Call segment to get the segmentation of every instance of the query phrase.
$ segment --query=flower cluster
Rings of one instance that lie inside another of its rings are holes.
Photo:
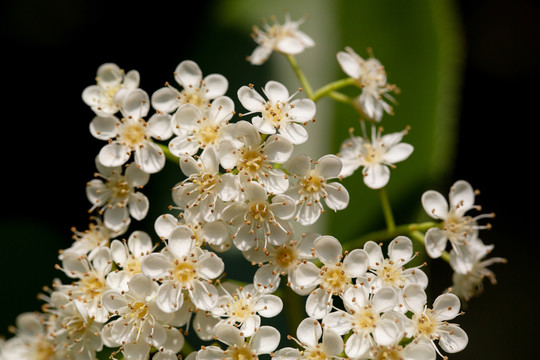
[[[478,236],[480,218],[464,215],[474,206],[474,193],[466,181],[458,181],[452,188],[449,205],[437,191],[426,191],[421,202],[430,216],[442,222],[425,229],[425,248],[432,259],[447,254],[454,273],[454,291],[441,294],[428,306],[428,278],[414,248],[415,233],[391,234],[386,245],[369,240],[356,244],[352,250],[344,251],[343,242],[331,235],[315,233],[309,229],[327,210],[340,211],[350,205],[349,193],[341,181],[360,168],[366,187],[382,190],[390,179],[390,168],[409,157],[414,147],[401,141],[407,130],[384,135],[374,124],[393,109],[383,100],[395,87],[388,85],[381,62],[373,58],[364,60],[350,48],[336,56],[351,83],[363,88],[355,108],[370,119],[363,121],[364,136],[346,139],[338,154],[327,154],[315,160],[294,147],[309,140],[309,124],[316,115],[316,101],[271,79],[260,90],[250,83],[237,89],[236,98],[228,97],[229,81],[221,74],[204,75],[196,61],[183,60],[173,72],[177,86],[168,84],[150,95],[139,87],[139,73],[134,70],[125,73],[117,64],[107,63],[98,68],[96,83],[83,90],[82,99],[95,114],[90,123],[90,134],[106,143],[95,157],[96,177],[88,182],[86,190],[92,215],[88,230],[74,230],[74,243],[60,252],[58,268],[66,280],[57,279],[41,297],[44,311],[18,315],[14,336],[0,344],[0,359],[96,359],[108,348],[112,349],[111,358],[173,360],[180,354],[194,360],[244,359],[269,354],[278,359],[372,359],[395,358],[424,360],[463,350],[469,341],[466,332],[450,321],[460,315],[461,300],[477,294],[484,276],[495,279],[486,266],[504,259],[482,260],[493,247],[484,245]],[[262,64],[274,50],[292,56],[315,44],[312,39],[298,29],[301,22],[287,20],[254,32],[258,46],[248,59],[253,64]],[[155,220],[153,232],[133,228],[139,220],[146,218],[151,202],[143,192],[152,175],[162,170],[168,162],[179,168],[184,176],[174,182],[170,195],[174,205]],[[263,323],[285,311],[307,314],[295,329],[292,346],[278,348],[283,338],[279,329]],[[239,252],[247,267],[256,266],[252,281],[241,283],[227,275],[224,252]],[[300,309],[285,306],[284,288],[305,301]],[[187,335],[193,334],[205,345],[193,350]],[[449,241],[453,247],[449,254],[444,251]],[[366,136],[365,126],[371,126],[371,137]]]

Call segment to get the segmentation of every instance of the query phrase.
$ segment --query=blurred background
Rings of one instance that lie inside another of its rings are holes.
[[[482,234],[483,241],[495,245],[493,255],[508,258],[508,265],[493,265],[499,284],[487,284],[484,293],[471,301],[458,321],[470,337],[468,348],[450,359],[489,359],[532,358],[538,312],[535,291],[540,284],[534,271],[539,251],[533,209],[538,196],[535,171],[537,110],[539,73],[540,7],[534,0],[506,0],[314,1],[209,0],[187,3],[154,1],[142,4],[120,1],[57,0],[9,0],[1,2],[2,116],[1,166],[2,194],[0,225],[0,305],[0,334],[4,334],[20,312],[37,310],[42,305],[35,296],[59,274],[54,268],[59,250],[71,246],[72,227],[87,229],[89,203],[84,192],[86,182],[93,178],[95,157],[103,143],[90,135],[87,127],[94,114],[81,100],[82,89],[94,83],[95,71],[103,62],[114,62],[126,70],[137,69],[141,75],[141,87],[151,94],[167,81],[174,83],[173,71],[181,60],[196,60],[205,75],[219,72],[229,78],[229,96],[236,100],[236,89],[251,82],[260,88],[268,79],[282,81],[292,89],[300,85],[283,59],[274,53],[266,64],[254,67],[244,60],[256,46],[250,37],[251,27],[273,15],[282,23],[287,9],[293,20],[308,15],[301,29],[314,38],[318,46],[296,57],[315,88],[344,77],[334,55],[350,45],[362,56],[367,56],[369,47],[386,68],[389,82],[399,86],[395,116],[382,118],[385,131],[398,131],[410,125],[411,131],[404,140],[416,146],[412,157],[394,169],[388,190],[398,224],[423,219],[419,198],[425,190],[433,189],[445,194],[456,180],[465,179],[482,192],[477,200],[485,212],[494,212],[493,229]],[[327,217],[316,226],[344,241],[384,226],[376,193],[365,188],[359,176],[343,180],[352,198],[350,208]],[[318,105],[317,122],[309,125],[312,138],[302,149],[314,158],[335,152],[351,126],[359,129],[356,116],[350,109],[323,99]],[[144,191],[151,200],[151,212],[145,220],[133,225],[152,231],[155,217],[167,211],[170,201],[170,188],[183,176],[178,168],[170,167],[153,177]],[[434,297],[451,284],[451,273],[446,263],[430,262],[430,296]]]

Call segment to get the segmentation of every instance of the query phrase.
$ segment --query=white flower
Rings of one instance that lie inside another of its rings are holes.
[[[216,328],[216,338],[228,347],[224,350],[217,346],[211,345],[199,350],[197,354],[197,360],[227,360],[248,359],[257,360],[259,355],[272,353],[276,349],[279,344],[280,338],[280,332],[271,326],[262,326],[251,336],[247,342],[239,329],[231,325],[222,325]]]
[[[431,343],[419,340],[408,343],[405,347],[397,344],[394,344],[390,346],[382,346],[372,349],[370,356],[370,359],[375,359],[379,360],[388,359],[413,360],[435,360],[437,355],[435,350]]]
[[[135,189],[144,187],[149,179],[149,174],[142,171],[132,164],[126,168],[124,173],[122,173],[122,167],[105,167],[96,158],[96,166],[99,173],[95,174],[103,179],[98,178],[90,180],[87,184],[86,193],[89,200],[93,205],[91,211],[98,207],[103,214],[103,219],[105,226],[114,231],[123,233],[130,223],[132,217],[137,220],[142,220],[146,216],[149,209],[149,202],[147,197],[142,193]]]
[[[395,344],[404,336],[404,315],[393,311],[398,302],[398,292],[392,287],[383,287],[372,293],[364,286],[354,286],[347,288],[342,297],[346,311],[338,310],[330,313],[324,317],[322,323],[324,327],[333,330],[339,335],[344,335],[352,331],[345,344],[345,354],[351,358],[364,358],[370,350],[379,346],[387,346]]]
[[[261,322],[261,317],[270,318],[275,316],[280,313],[283,307],[283,303],[280,297],[270,294],[261,293],[252,283],[240,288],[237,288],[230,292],[224,289],[226,293],[220,296],[217,306],[211,312],[213,316],[220,319],[216,326],[224,324],[236,326],[240,329],[242,336],[249,337],[259,330]]]
[[[283,164],[289,159],[293,151],[293,145],[285,137],[278,135],[271,135],[263,143],[260,134],[252,124],[243,120],[237,122],[234,126],[234,139],[224,140],[220,146],[219,153],[220,163],[226,170],[238,169],[238,173],[244,184],[247,181],[255,180],[264,185],[267,191],[271,193],[280,194],[286,191],[289,185],[289,181],[287,176],[284,171],[278,168],[274,168],[272,164]]]
[[[325,327],[323,332],[323,328],[317,319],[308,317],[301,321],[297,329],[297,339],[290,337],[289,338],[294,340],[302,347],[302,351],[296,348],[286,347],[277,351],[274,356],[275,360],[313,359],[338,359],[343,351],[344,347],[343,338],[330,328]]]
[[[276,81],[268,81],[264,87],[263,91],[268,100],[266,100],[251,86],[242,86],[237,93],[238,99],[249,112],[240,116],[248,115],[254,113],[260,113],[260,116],[254,116],[251,120],[256,129],[263,134],[274,134],[277,132],[294,144],[300,144],[305,142],[308,138],[308,133],[304,126],[307,122],[312,121],[316,111],[315,103],[310,99],[298,99],[290,101],[297,94],[289,95],[288,89],[282,84]]]
[[[218,147],[222,140],[230,135],[230,130],[229,121],[232,117],[234,113],[234,103],[228,96],[221,96],[212,101],[210,106],[202,109],[189,103],[181,106],[172,117],[172,130],[176,136],[169,143],[169,149],[171,153],[178,157],[182,155],[195,155],[199,150],[208,147],[214,146]]]
[[[449,193],[449,203],[442,194],[433,190],[426,191],[422,196],[422,205],[427,214],[433,218],[438,220],[442,220],[440,227],[435,227],[428,230],[425,236],[425,244],[428,255],[433,258],[438,258],[445,250],[449,240],[454,250],[459,253],[459,245],[466,245],[477,237],[480,229],[490,228],[490,225],[482,226],[477,223],[479,219],[487,217],[493,217],[493,214],[483,214],[473,217],[465,214],[470,210],[475,209],[479,211],[480,207],[474,204],[475,200],[475,192],[470,184],[466,181],[462,180],[458,180],[452,186]]]
[[[172,318],[173,314],[162,312],[156,304],[156,293],[158,285],[143,274],[139,273],[134,276],[129,282],[129,287],[127,291],[121,291],[113,289],[106,291],[103,296],[103,306],[114,316],[106,325],[103,332],[103,337],[106,341],[107,346],[112,347],[120,346],[124,344],[144,344],[145,348],[136,350],[149,351],[151,346],[159,348],[167,341],[167,333],[165,329],[168,320]]]
[[[197,107],[203,109],[213,100],[225,94],[228,88],[228,81],[223,75],[217,74],[210,74],[203,78],[202,72],[198,64],[191,60],[183,60],[176,68],[174,74],[175,81],[183,88],[180,91],[168,84],[154,93],[151,98],[152,106],[158,111],[164,113],[171,113],[181,106],[188,103]]]
[[[160,283],[157,295],[157,304],[161,310],[169,313],[177,311],[183,305],[184,291],[188,293],[191,300],[200,310],[211,310],[216,306],[218,299],[218,292],[214,285],[209,282],[221,275],[224,269],[224,263],[215,253],[202,249],[195,245],[195,236],[192,230],[186,226],[179,226],[171,232],[165,248],[162,252],[149,254],[142,259],[142,270],[144,274],[152,278]]]
[[[121,240],[116,239],[111,242],[110,246],[112,259],[118,268],[107,276],[107,280],[110,285],[115,284],[114,289],[128,291],[128,283],[133,276],[142,272],[141,263],[143,257],[153,252],[154,246],[148,233],[139,230],[131,233],[127,240]]]
[[[298,29],[305,19],[303,18],[296,21],[291,21],[289,14],[285,13],[285,21],[283,25],[279,24],[273,17],[273,24],[263,23],[263,30],[254,25],[252,36],[254,40],[258,45],[247,59],[252,65],[261,65],[267,60],[274,50],[281,53],[294,55],[303,52],[305,48],[313,47],[315,44],[311,37]]]
[[[301,154],[295,156],[288,161],[286,167],[292,177],[292,183],[286,193],[296,200],[299,206],[296,215],[295,220],[304,225],[309,225],[315,223],[324,211],[323,202],[331,209],[335,211],[345,209],[349,202],[349,194],[345,187],[338,182],[328,182],[338,177],[342,167],[342,162],[336,155],[323,155],[318,161],[314,162],[305,154]]]
[[[390,176],[390,168],[394,168],[397,162],[403,161],[409,157],[414,150],[412,145],[400,142],[408,130],[382,135],[381,130],[377,131],[375,126],[372,126],[372,136],[371,141],[366,137],[352,136],[343,142],[339,156],[343,163],[343,168],[339,176],[346,177],[352,175],[358,168],[362,167],[362,174],[364,177],[364,183],[369,187],[373,189],[378,189],[384,187],[388,183]]]
[[[485,278],[489,279],[492,284],[496,284],[496,278],[494,273],[486,267],[496,263],[506,263],[506,259],[499,257],[484,258],[493,251],[494,245],[485,245],[480,239],[476,238],[466,245],[458,245],[460,251],[450,250],[450,265],[454,271],[452,279],[453,281],[452,292],[462,299],[467,301],[471,298],[480,294],[483,290],[483,282]]]
[[[387,83],[387,76],[384,68],[378,60],[372,57],[367,59],[362,59],[352,48],[347,47],[345,52],[341,51],[337,53],[337,59],[342,69],[347,75],[356,80],[357,84],[363,91],[357,99],[360,108],[372,119],[376,121],[380,121],[384,112],[391,114],[393,111],[391,106],[385,102],[384,97],[393,101],[388,92],[393,91],[395,87]]]
[[[97,322],[89,315],[87,309],[79,300],[72,299],[65,293],[55,291],[51,293],[46,306],[46,311],[48,315],[46,321],[46,327],[49,334],[55,341],[57,355],[67,358],[75,358],[83,360],[92,360],[96,359],[96,352],[102,351],[103,345],[101,337],[101,330],[104,323]]]
[[[60,252],[59,257],[60,261],[62,258],[64,253],[71,252],[81,255],[91,254],[88,256],[92,257],[92,252],[102,246],[109,246],[111,239],[116,236],[122,235],[124,232],[114,231],[107,227],[99,217],[90,217],[94,221],[88,225],[88,229],[79,232],[76,228],[72,228],[74,242],[73,240],[71,247],[65,249]],[[123,231],[128,230],[124,227]]]
[[[0,342],[0,360],[11,360],[15,359],[26,360],[33,360],[37,359],[56,360],[56,346],[52,338],[47,336],[43,321],[43,314],[26,312],[18,315],[16,319],[15,330],[15,335],[4,342]]]
[[[292,225],[287,221],[293,217],[296,208],[294,200],[290,197],[282,194],[276,195],[270,200],[265,188],[257,182],[251,181],[242,189],[246,200],[245,202],[234,202],[227,206],[222,213],[223,219],[229,223],[233,230],[233,243],[239,250],[244,251],[252,248],[261,246],[265,249],[269,245],[283,245],[288,241],[293,231]]]
[[[270,246],[265,249],[259,248],[253,248],[243,252],[244,257],[254,265],[260,266],[255,273],[253,280],[259,291],[268,292],[272,292],[278,289],[282,276],[287,276],[288,280],[287,285],[297,293],[301,295],[306,295],[310,293],[316,285],[310,287],[300,286],[296,278],[296,270],[299,265],[305,261],[315,259],[315,254],[313,251],[313,241],[321,235],[312,232],[311,233],[303,234],[298,240],[294,239],[280,246]]]
[[[132,70],[126,73],[114,63],[105,63],[100,66],[97,71],[96,82],[98,84],[86,87],[83,91],[82,96],[84,102],[98,115],[106,116],[114,114],[119,111],[119,102],[125,91],[136,89],[139,87],[140,77],[138,71]]]
[[[329,313],[332,308],[333,300],[333,296],[341,296],[349,287],[353,286],[352,279],[364,276],[369,264],[368,254],[362,249],[356,249],[343,256],[341,243],[334,237],[329,235],[323,235],[315,239],[313,247],[315,255],[324,265],[319,269],[313,262],[304,262],[297,267],[296,272],[296,278],[298,285],[308,287],[315,285],[319,285],[319,287],[311,292],[306,300],[305,308],[308,316],[315,318],[320,319]]]
[[[220,174],[219,161],[217,150],[213,147],[209,147],[204,149],[200,157],[196,158],[186,155],[180,155],[180,167],[182,171],[187,178],[178,184],[173,189],[173,200],[180,208],[188,212],[192,209],[199,214],[204,220],[209,222],[219,220],[226,201],[235,200],[238,196],[240,186],[236,176],[230,173]]]
[[[105,116],[98,116],[93,119],[90,125],[91,134],[98,139],[109,141],[99,152],[99,160],[104,166],[113,167],[124,165],[134,154],[134,161],[141,170],[148,173],[158,173],[165,165],[165,156],[160,147],[151,139],[166,140],[172,136],[170,115],[164,114],[154,114],[147,122],[143,118],[148,114],[150,106],[148,96],[143,90],[137,89],[128,92],[122,99],[120,110],[123,116],[120,120],[113,115]]]
[[[447,322],[460,314],[460,301],[458,297],[451,293],[446,293],[438,296],[435,300],[431,309],[426,306],[427,296],[424,290],[418,284],[412,284],[404,287],[404,301],[408,308],[412,313],[409,324],[406,330],[406,337],[413,337],[415,341],[420,340],[430,341],[433,345],[438,353],[441,354],[435,344],[436,339],[439,345],[445,352],[452,353],[458,352],[464,349],[468,342],[468,337],[464,330],[459,327],[459,325]]]
[[[422,265],[408,268],[404,268],[414,257],[412,241],[408,237],[402,236],[398,236],[391,241],[388,245],[388,257],[384,258],[380,245],[372,241],[366,242],[363,248],[369,256],[369,270],[366,274],[366,284],[373,292],[384,287],[391,287],[400,292],[407,285],[413,283],[418,284],[425,289],[428,284],[428,277],[420,268]]]
[[[109,313],[102,305],[102,299],[103,295],[109,288],[106,277],[110,272],[112,268],[112,260],[110,248],[105,247],[101,247],[93,254],[93,258],[89,259],[85,256],[80,256],[74,253],[65,253],[62,262],[62,266],[56,266],[61,270],[70,278],[75,280],[70,284],[59,284],[55,290],[69,295],[69,297],[77,300],[86,308],[88,315],[98,322],[103,323],[108,319]]]

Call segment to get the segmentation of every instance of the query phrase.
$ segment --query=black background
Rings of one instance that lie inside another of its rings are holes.
[[[2,268],[0,288],[2,312],[0,327],[6,329],[20,312],[35,310],[34,295],[57,274],[50,262],[58,250],[69,245],[72,225],[84,230],[88,220],[79,210],[90,208],[84,192],[85,183],[92,178],[94,158],[102,144],[89,136],[81,140],[80,134],[86,133],[91,115],[80,96],[82,89],[90,84],[97,68],[105,59],[121,64],[126,70],[137,69],[143,75],[141,88],[156,89],[162,86],[161,76],[152,77],[154,71],[170,73],[181,59],[188,58],[200,35],[198,31],[204,14],[211,10],[211,1],[190,2],[190,8],[180,1],[161,6],[138,6],[134,3],[70,0],[22,0],[2,2],[0,56],[2,60],[0,81],[2,106],[0,148],[1,190],[1,234],[0,243]],[[539,285],[537,267],[539,237],[536,232],[538,131],[539,73],[540,7],[532,0],[464,0],[458,2],[464,26],[467,54],[462,93],[457,160],[453,179],[466,179],[481,190],[479,201],[487,212],[495,211],[494,227],[485,240],[496,245],[494,255],[507,257],[509,264],[493,266],[500,283],[495,286],[487,285],[485,293],[471,302],[459,322],[469,335],[470,343],[464,352],[451,356],[451,359],[485,359],[532,358],[537,333],[538,301],[534,294]],[[35,259],[35,253],[43,255],[43,260]],[[220,69],[204,69],[209,73]]]

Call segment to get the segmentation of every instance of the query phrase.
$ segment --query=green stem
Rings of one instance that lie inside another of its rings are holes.
[[[434,222],[426,222],[424,223],[418,223],[406,224],[397,226],[391,231],[384,229],[372,232],[364,235],[351,241],[346,242],[342,244],[344,250],[351,250],[355,248],[359,248],[363,246],[367,241],[373,241],[377,242],[389,240],[394,238],[400,235],[408,235],[414,232],[420,232],[425,231],[430,228],[439,226]]]
[[[294,56],[286,53],[286,57],[294,71],[299,80],[302,85],[303,89],[306,91],[307,95],[310,99],[313,99],[313,92],[312,88],[307,79],[305,75],[299,66]]]
[[[324,96],[328,96],[334,91],[347,86],[352,85],[355,83],[355,79],[349,77],[344,79],[338,80],[330,83],[318,89],[313,95],[312,100],[316,102],[317,101]]]
[[[178,164],[179,158],[174,155],[171,153],[167,145],[166,145],[159,143],[155,143],[158,145],[165,155],[167,160],[171,161],[176,164]]]
[[[392,212],[391,207],[387,193],[385,188],[382,188],[378,190],[383,212],[387,227],[388,232],[393,232],[395,228],[396,227],[394,218]]]

